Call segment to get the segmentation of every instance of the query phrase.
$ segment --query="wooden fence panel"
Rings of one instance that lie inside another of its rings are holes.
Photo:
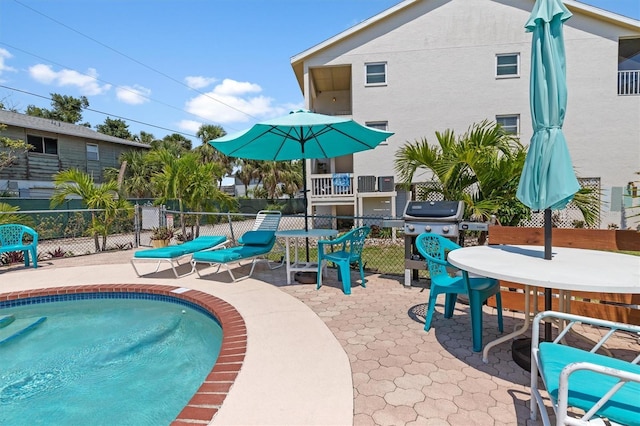
[[[593,292],[571,292],[571,313],[597,318],[606,319],[631,324],[640,325],[640,295]],[[553,246],[603,250],[621,250],[640,251],[640,233],[635,231],[576,229],[553,228],[552,233]],[[540,228],[531,228],[492,226],[489,231],[489,244],[530,245],[544,245],[544,231]],[[520,312],[524,311],[524,302],[523,285],[501,280],[503,308]],[[553,290],[552,306],[554,310],[558,310],[558,290]],[[538,306],[541,310],[544,305],[542,293],[543,289],[538,287]],[[495,306],[493,299],[489,299],[489,305]]]

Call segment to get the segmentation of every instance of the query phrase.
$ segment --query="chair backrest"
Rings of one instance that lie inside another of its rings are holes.
[[[254,231],[270,231],[277,232],[282,215],[281,211],[268,210],[260,210],[256,216],[256,220],[252,229]]]
[[[449,276],[447,269],[448,264],[446,256],[448,252],[460,248],[460,246],[452,241],[440,235],[431,233],[422,233],[416,239],[416,247],[419,253],[425,258],[431,280],[437,280],[438,277]]]
[[[0,245],[5,246],[14,245],[18,245],[23,244],[24,233],[29,234],[32,238],[33,242],[37,242],[38,235],[33,229],[21,224],[5,224],[0,226]]]
[[[371,228],[367,226],[362,226],[351,231],[344,235],[348,235],[347,239],[349,240],[349,248],[350,258],[354,260],[360,259],[362,253],[366,238],[369,234],[371,232]]]

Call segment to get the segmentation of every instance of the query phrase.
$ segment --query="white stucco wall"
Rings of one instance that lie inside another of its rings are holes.
[[[398,147],[424,137],[435,142],[435,132],[450,128],[461,134],[473,123],[488,119],[493,121],[497,115],[520,115],[521,140],[527,145],[532,133],[529,107],[530,35],[523,30],[534,2],[530,0],[432,0],[419,2],[305,60],[305,67],[352,64],[352,116],[357,122],[387,121],[389,130],[395,132],[388,145],[354,155],[354,174],[394,175],[394,157]],[[578,177],[600,177],[605,200],[612,187],[620,187],[637,178],[636,172],[640,171],[640,96],[617,96],[618,37],[640,36],[640,32],[577,13],[565,24],[568,85],[568,104],[564,130]],[[495,78],[495,55],[501,53],[519,53],[521,66],[519,78],[499,79]],[[366,62],[384,62],[388,64],[387,85],[382,87],[364,87],[364,67]]]

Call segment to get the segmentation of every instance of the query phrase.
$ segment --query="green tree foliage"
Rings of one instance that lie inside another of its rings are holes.
[[[106,250],[106,240],[111,226],[122,209],[128,212],[132,211],[130,203],[119,197],[117,192],[118,186],[116,181],[110,181],[99,185],[95,183],[90,175],[77,169],[69,169],[55,173],[54,178],[55,190],[50,202],[52,209],[63,203],[68,197],[77,196],[81,198],[83,205],[90,209],[103,209],[104,212],[91,211],[91,226],[89,231],[94,238],[96,252],[101,251],[99,236],[102,235],[102,250]]]
[[[182,135],[177,133],[173,133],[173,134],[165,136],[162,140],[156,140],[151,143],[152,149],[159,150],[165,149],[177,154],[189,151],[192,149],[192,143],[189,139]]]
[[[29,105],[26,110],[27,115],[55,120],[74,124],[78,124],[82,119],[82,110],[89,107],[88,99],[84,96],[77,98],[70,96],[51,93],[52,102],[51,103],[52,109],[50,110],[43,108],[37,107],[33,105]],[[89,123],[83,123],[82,126],[90,127]]]
[[[176,157],[170,150],[162,149],[148,153],[153,159],[161,164],[160,170],[154,173],[151,181],[159,193],[158,202],[163,203],[173,199],[178,201],[182,234],[186,236],[186,224],[184,214],[186,209],[205,210],[213,208],[215,202],[227,206],[235,204],[232,198],[218,189],[216,182],[221,169],[214,163],[202,163],[197,153],[191,151]]]
[[[514,136],[506,133],[502,127],[494,123],[484,121],[472,125],[465,134],[457,137],[451,129],[436,133],[437,144],[430,145],[426,138],[411,144],[407,144],[396,153],[395,168],[402,183],[411,184],[416,173],[427,172],[438,184],[427,189],[425,195],[431,192],[441,193],[445,200],[464,200],[466,205],[465,217],[478,220],[488,220],[494,213],[503,224],[517,224],[529,214],[528,208],[518,201],[515,195],[519,178],[527,151]]]
[[[112,136],[117,137],[122,139],[133,140],[134,138],[131,132],[129,131],[128,126],[124,120],[120,119],[112,119],[109,117],[107,117],[104,123],[96,126],[96,130],[97,132]]]
[[[21,156],[33,148],[33,146],[21,140],[17,140],[2,136],[0,136],[0,170],[1,170],[14,164],[20,155]],[[6,130],[7,126],[4,124],[0,123],[0,133]]]
[[[155,136],[153,134],[142,131],[141,130],[139,135],[134,135],[133,138],[134,141],[150,145],[156,140]]]
[[[29,226],[33,226],[31,218],[29,216],[18,213],[20,208],[6,203],[0,202],[0,221],[0,225],[5,224],[21,224]]]

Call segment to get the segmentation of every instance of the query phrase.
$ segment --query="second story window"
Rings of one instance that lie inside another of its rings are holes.
[[[519,77],[519,54],[515,53],[509,54],[500,54],[496,55],[496,77],[498,78]]]
[[[99,150],[98,145],[94,144],[87,144],[86,146],[87,156],[87,160],[92,161],[99,161]]]
[[[365,126],[380,130],[387,131],[388,129],[388,122],[386,121],[375,121],[371,122],[365,122]],[[381,145],[386,145],[388,144],[387,140],[384,140],[384,141],[379,144]]]
[[[366,76],[366,85],[385,85],[387,82],[386,76],[387,70],[386,63],[382,62],[378,63],[371,63],[365,64]]]
[[[519,135],[519,115],[501,115],[496,117],[496,121],[507,133],[515,135]]]
[[[29,144],[34,146],[34,149],[29,152],[57,155],[58,153],[57,139],[53,138],[46,137],[33,135],[27,135],[27,141]]]

